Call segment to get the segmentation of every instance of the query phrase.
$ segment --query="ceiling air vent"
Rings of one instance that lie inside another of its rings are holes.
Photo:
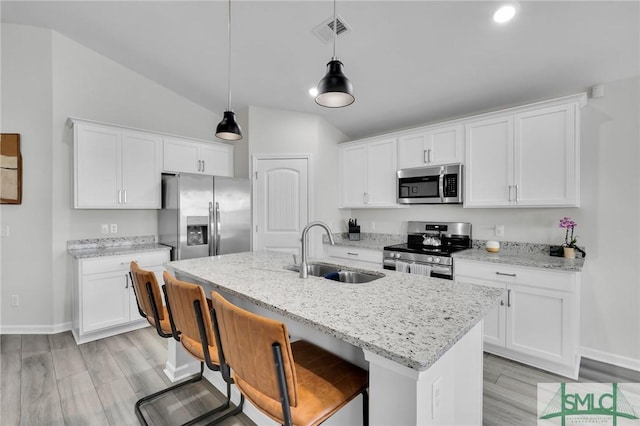
[[[334,32],[334,20],[333,15],[322,23],[314,28],[312,31],[323,43],[327,43],[332,41]],[[342,17],[338,14],[336,19],[337,33],[338,36],[342,35],[347,32],[351,31],[351,27],[346,23]]]

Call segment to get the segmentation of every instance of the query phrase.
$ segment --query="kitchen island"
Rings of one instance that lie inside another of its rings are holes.
[[[295,271],[288,270],[293,264],[291,255],[272,252],[250,252],[172,262],[165,266],[180,279],[201,284],[207,292],[215,289],[233,303],[251,311],[286,322],[293,339],[302,338],[324,347],[370,371],[370,421],[371,425],[480,424],[482,415],[482,318],[501,300],[504,290],[472,285],[457,285],[452,281],[413,275],[371,267],[366,271],[385,275],[380,278],[364,284],[348,284],[311,276],[302,280]],[[170,378],[176,379],[195,371],[196,367],[171,340],[166,372]],[[359,397],[326,424],[361,424]],[[268,424],[249,403],[244,410],[257,424]],[[222,381],[217,373],[208,376],[215,385],[222,388]],[[363,270],[361,265],[355,268],[347,262],[333,262],[347,268]]]

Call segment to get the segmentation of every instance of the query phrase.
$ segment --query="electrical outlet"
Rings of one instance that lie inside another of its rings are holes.
[[[12,307],[16,307],[19,306],[19,295],[11,295],[11,305]]]
[[[495,225],[495,236],[500,236],[500,237],[504,236],[504,225]]]
[[[435,420],[439,418],[442,404],[442,379],[440,376],[436,381],[432,383],[432,420]]]
[[[117,224],[111,224],[110,227],[110,231],[111,233],[115,233],[119,232],[117,230]]]
[[[0,228],[0,237],[8,237],[10,234],[10,229],[8,225],[2,225]]]
[[[375,230],[375,221],[370,221],[370,230]]]
[[[102,224],[101,227],[101,233],[104,234],[108,234],[109,232],[109,225],[107,224]]]

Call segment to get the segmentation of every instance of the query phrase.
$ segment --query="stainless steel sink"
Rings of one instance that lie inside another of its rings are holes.
[[[384,274],[375,272],[365,272],[345,269],[337,265],[324,264],[320,263],[307,264],[308,275],[319,277],[323,277],[327,279],[347,283],[365,283],[384,277]],[[299,265],[291,265],[293,266],[285,268],[294,271],[299,272]]]

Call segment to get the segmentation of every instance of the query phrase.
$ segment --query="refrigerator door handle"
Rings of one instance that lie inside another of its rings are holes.
[[[216,223],[215,230],[216,234],[215,239],[215,247],[216,255],[220,254],[220,243],[221,237],[220,233],[221,229],[220,207],[218,202],[216,202],[215,205],[215,219]]]
[[[212,202],[209,202],[209,210],[208,243],[209,256],[213,256],[216,255],[216,246],[217,242],[215,240],[217,233],[214,231],[215,223],[213,204]]]

